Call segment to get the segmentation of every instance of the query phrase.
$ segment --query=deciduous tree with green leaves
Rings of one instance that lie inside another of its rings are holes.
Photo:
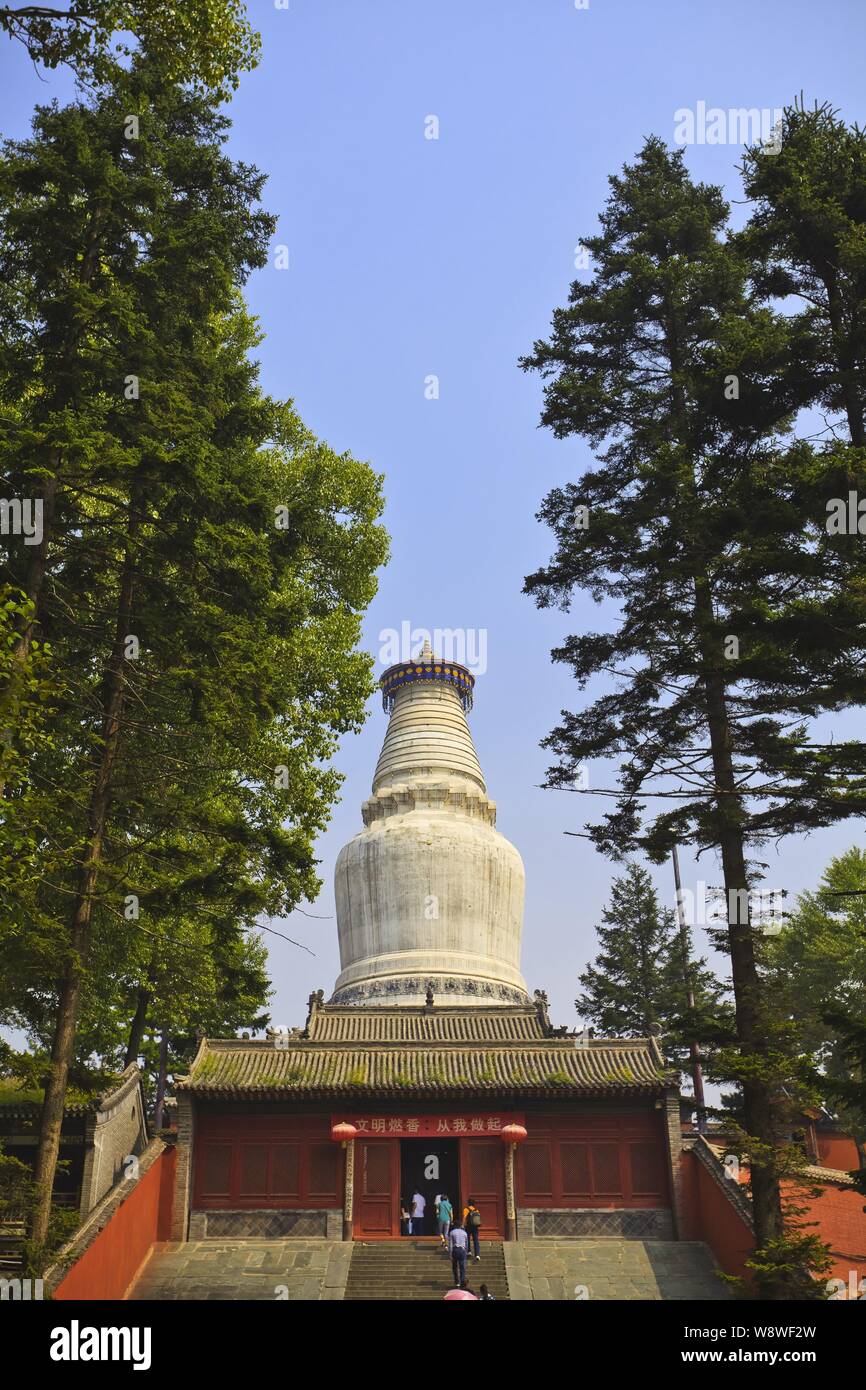
[[[254,356],[260,334],[239,303],[239,291],[250,269],[264,264],[273,223],[257,205],[263,178],[221,151],[227,123],[203,96],[162,83],[160,69],[137,63],[90,103],[40,111],[33,141],[8,146],[0,174],[0,215],[7,231],[1,311],[12,329],[0,375],[0,391],[10,407],[2,453],[4,473],[18,494],[36,491],[46,505],[39,559],[9,537],[7,574],[24,589],[34,617],[0,701],[13,742],[21,719],[21,678],[36,632],[50,641],[67,688],[57,707],[52,754],[32,760],[30,776],[55,792],[55,811],[44,830],[66,855],[40,882],[40,949],[21,1011],[53,1020],[38,1164],[33,1242],[44,1242],[65,1094],[84,1000],[100,994],[99,964],[121,953],[123,940],[167,941],[172,921],[192,926],[224,1001],[189,998],[188,1025],[232,1024],[225,975],[260,913],[282,915],[319,890],[313,848],[340,785],[331,763],[339,734],[359,726],[371,687],[371,659],[356,650],[361,618],[385,555],[380,478],[347,454],[336,454],[306,429],[290,406],[261,393]],[[45,251],[41,234],[48,208],[56,212],[59,253]],[[165,988],[157,1028],[182,1026]],[[141,113],[134,140],[126,134],[129,109]]]
[[[130,55],[129,35],[162,67],[167,82],[194,81],[222,96],[237,86],[239,72],[255,67],[260,49],[260,37],[250,26],[243,0],[108,0],[72,0],[65,8],[49,5],[0,5],[0,31],[23,44],[32,59],[51,69],[66,64],[82,79],[103,78],[115,60]]]

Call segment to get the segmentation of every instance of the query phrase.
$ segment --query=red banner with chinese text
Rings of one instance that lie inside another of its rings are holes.
[[[331,1116],[331,1124],[344,1123],[352,1124],[358,1132],[358,1137],[402,1138],[425,1137],[472,1137],[497,1136],[507,1124],[524,1124],[524,1115],[518,1112],[484,1112],[466,1109],[466,1111],[432,1115],[426,1114],[384,1115],[373,1112],[358,1114],[340,1112]]]

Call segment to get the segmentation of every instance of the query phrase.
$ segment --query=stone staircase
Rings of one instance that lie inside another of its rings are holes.
[[[221,1240],[157,1244],[126,1297],[135,1300],[316,1301],[325,1299],[358,1301],[441,1300],[452,1286],[451,1261],[433,1240],[330,1242],[323,1239],[251,1239]],[[700,1242],[658,1242],[629,1240],[536,1238],[506,1244],[482,1239],[480,1264],[470,1259],[467,1269],[470,1290],[476,1294],[483,1280],[497,1300],[587,1301],[729,1300],[731,1291],[717,1276],[711,1251]]]
[[[450,1257],[433,1241],[403,1239],[399,1241],[354,1242],[344,1298],[351,1301],[372,1300],[441,1300],[453,1285]],[[476,1295],[482,1281],[497,1300],[506,1300],[509,1296],[502,1242],[482,1240],[480,1246],[481,1260],[477,1263],[471,1256],[466,1267],[469,1289]]]

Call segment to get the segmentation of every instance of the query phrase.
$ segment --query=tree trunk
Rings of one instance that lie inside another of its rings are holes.
[[[46,1244],[50,1219],[53,1184],[58,1160],[69,1071],[73,1059],[77,1017],[90,940],[94,898],[97,884],[111,793],[111,784],[119,750],[125,690],[125,647],[131,624],[135,567],[134,544],[138,529],[136,489],[130,501],[126,547],[118,603],[114,644],[105,673],[100,751],[90,795],[88,814],[88,839],[80,869],[71,925],[69,957],[60,990],[49,1075],[43,1103],[35,1177],[37,1191],[30,1236],[38,1250]]]
[[[712,592],[700,536],[700,502],[693,468],[684,527],[694,553],[694,610],[697,642],[701,655],[714,785],[714,798],[726,896],[736,1028],[740,1052],[745,1059],[767,1057],[767,1043],[760,1010],[760,983],[754,950],[744,846],[742,801],[736,785],[731,724],[727,709],[725,655],[717,627]],[[759,1247],[783,1234],[780,1181],[759,1151],[749,1155],[755,1241]],[[748,1076],[742,1082],[744,1127],[762,1147],[776,1148],[773,1097],[769,1085],[758,1077]],[[684,442],[690,440],[689,409],[682,384],[678,326],[673,304],[667,303],[665,324],[677,434]]]
[[[761,985],[756,963],[741,819],[742,807],[735,780],[731,728],[726,706],[724,669],[718,664],[725,659],[713,638],[714,612],[707,578],[696,579],[696,616],[706,668],[704,677],[720,845],[725,886],[737,1036],[742,1057],[766,1058],[767,1046],[761,1019],[760,997]],[[783,1219],[779,1178],[758,1152],[749,1156],[755,1238],[759,1247],[782,1235]],[[742,1082],[744,1127],[762,1146],[775,1147],[777,1140],[774,1123],[772,1090],[761,1077],[748,1077]]]
[[[130,1031],[124,1059],[124,1069],[130,1066],[139,1056],[146,1023],[147,1012],[151,998],[151,991],[143,986],[138,989],[136,1009],[130,1027]]]
[[[168,1032],[163,1031],[160,1039],[158,1071],[154,1119],[154,1126],[157,1133],[162,1127],[165,1096],[167,1080],[168,1048]]]
[[[852,444],[858,448],[866,448],[866,430],[863,405],[858,385],[858,375],[855,354],[844,327],[842,303],[836,273],[829,272],[823,277],[827,298],[828,311],[846,414]]]

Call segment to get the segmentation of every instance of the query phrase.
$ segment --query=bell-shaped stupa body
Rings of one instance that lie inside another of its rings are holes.
[[[529,999],[519,966],[524,896],[524,869],[518,850],[495,829],[496,805],[490,800],[465,715],[472,702],[473,678],[466,667],[434,657],[426,643],[421,657],[386,670],[380,684],[390,720],[373,781],[372,797],[363,804],[364,829],[342,849],[336,865],[335,884],[341,970],[333,995],[333,1003],[423,1004],[429,987],[437,1003],[525,1003]]]

